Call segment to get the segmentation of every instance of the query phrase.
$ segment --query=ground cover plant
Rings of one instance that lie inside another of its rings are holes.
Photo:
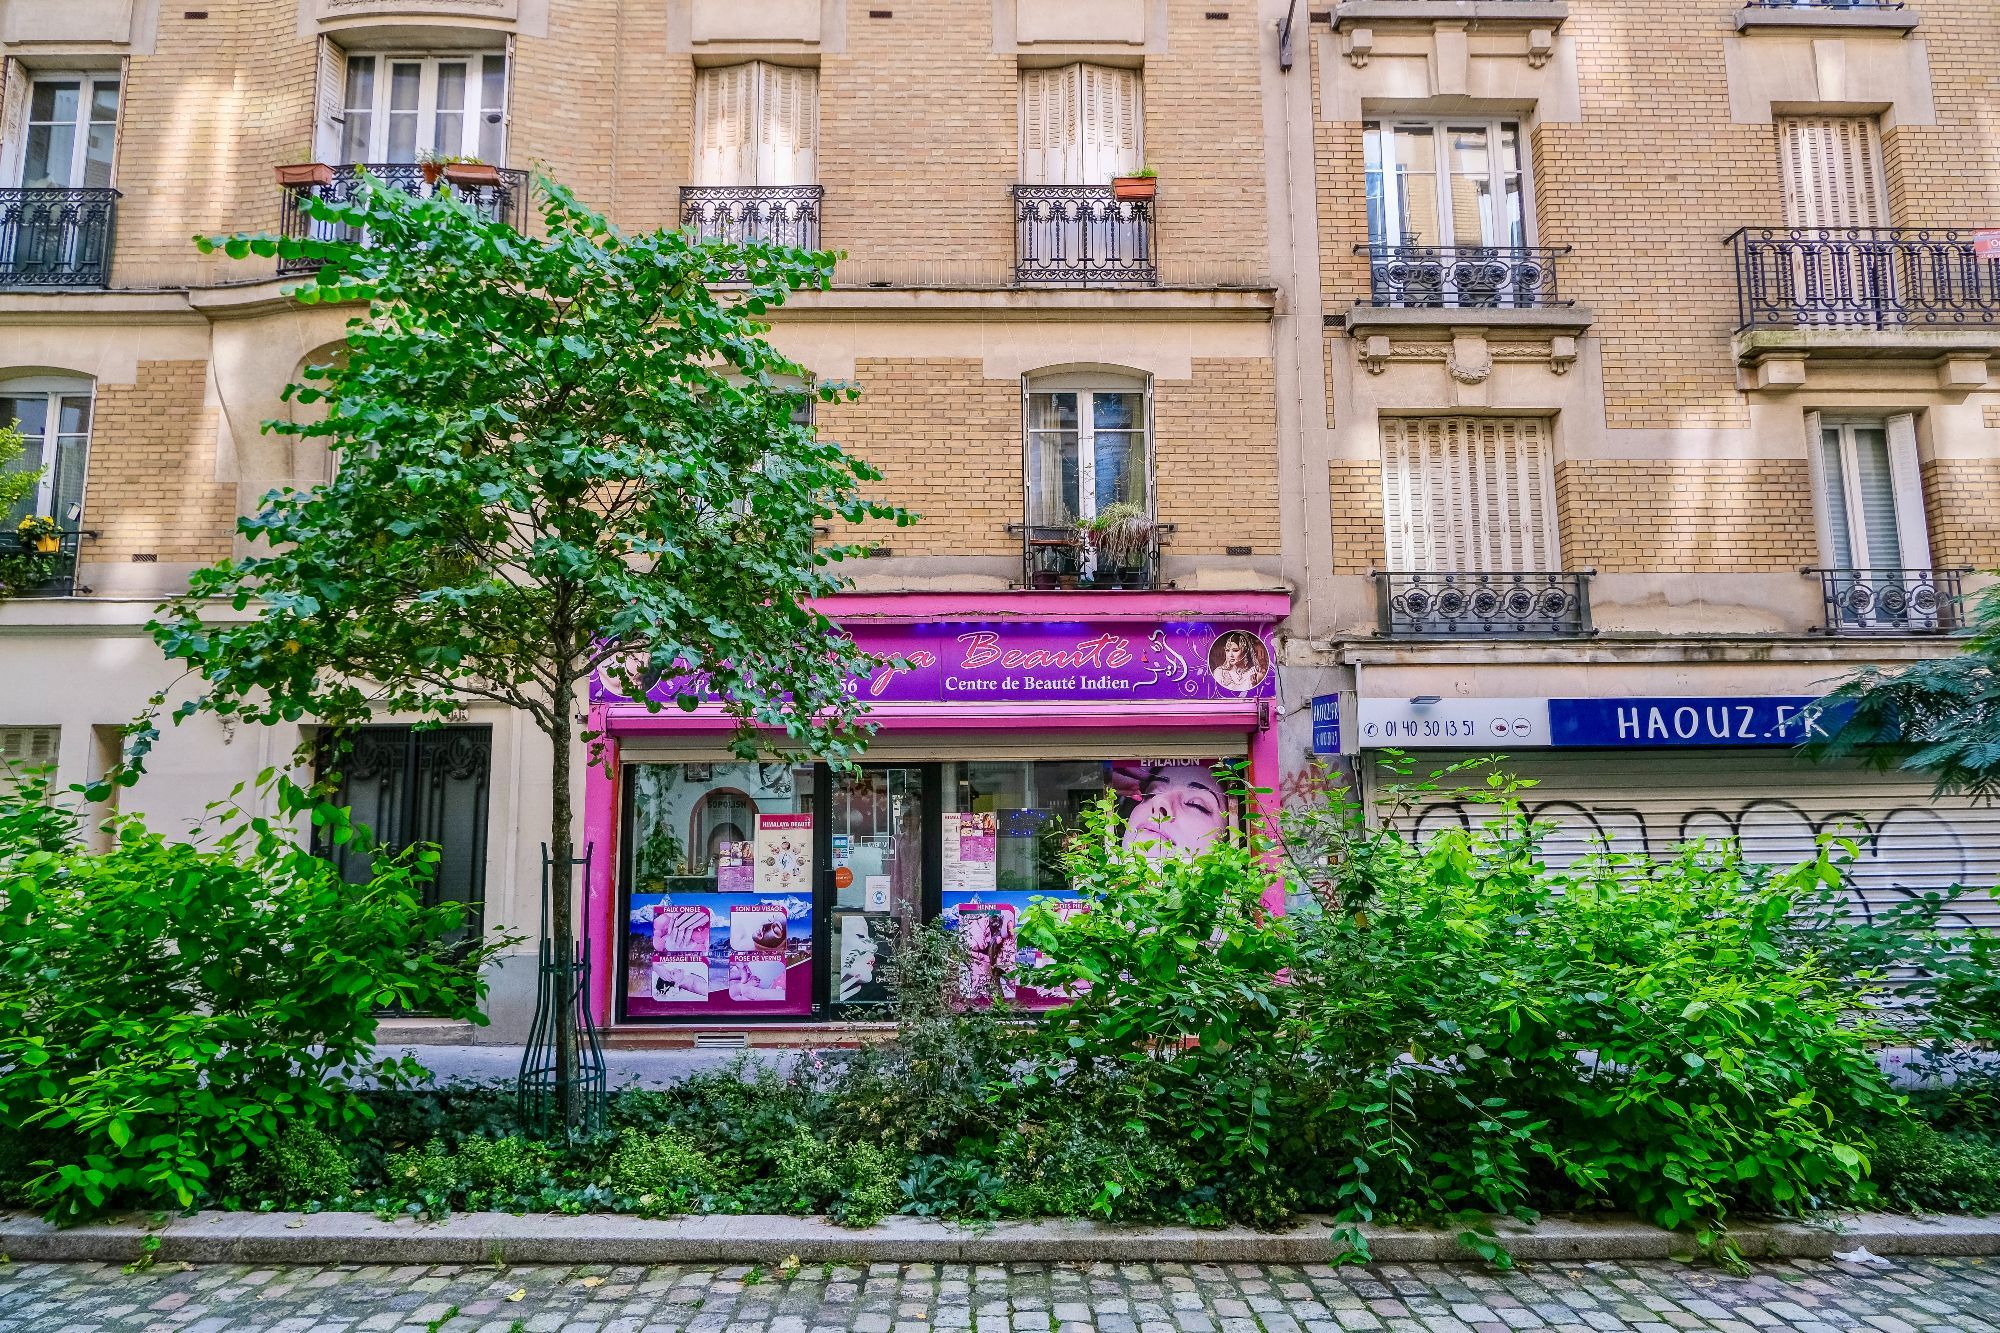
[[[366,1117],[286,1113],[183,1195],[139,1175],[102,1201],[350,1209],[435,1216],[454,1210],[825,1213],[859,1226],[895,1212],[971,1220],[1049,1215],[1279,1227],[1302,1214],[1458,1225],[1471,1248],[1501,1261],[1490,1218],[1615,1209],[1688,1232],[1727,1258],[1733,1221],[1861,1203],[1915,1209],[2000,1207],[2000,1140],[1992,1135],[1996,1087],[1963,1054],[1993,1031],[1994,993],[1981,943],[1940,928],[1948,898],[1856,923],[1844,915],[1842,846],[1784,870],[1746,864],[1734,846],[1687,846],[1659,859],[1605,856],[1552,865],[1508,778],[1463,770],[1392,794],[1387,819],[1370,819],[1341,795],[1287,813],[1282,843],[1250,835],[1161,863],[1124,847],[1107,810],[1089,815],[1062,851],[1083,913],[1030,909],[1021,936],[1069,1003],[1040,1016],[970,996],[956,936],[919,930],[900,948],[895,1040],[801,1056],[782,1070],[746,1063],[653,1091],[618,1091],[603,1132],[544,1140],[523,1135],[509,1089],[382,1089],[365,1095]],[[1913,1044],[1928,1069],[1952,1073],[1949,1090],[1904,1097],[1876,1063],[1880,1043]],[[1489,818],[1415,840],[1396,815],[1434,796],[1484,807]],[[46,1164],[1,1164],[17,1196],[47,1209]],[[1265,908],[1274,876],[1291,891],[1286,915]],[[59,1197],[72,1211],[97,1206],[73,1190]]]

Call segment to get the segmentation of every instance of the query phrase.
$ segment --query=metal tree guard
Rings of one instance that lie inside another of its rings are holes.
[[[546,843],[542,848],[542,901],[537,1004],[517,1083],[517,1110],[524,1131],[544,1138],[560,1130],[567,1134],[596,1132],[604,1126],[607,1107],[607,1076],[604,1054],[588,1003],[589,964],[586,931],[578,934],[572,958],[557,957],[551,888],[554,864]],[[575,1058],[565,1097],[559,1056],[557,1016],[567,1008],[574,1014]],[[571,858],[562,873],[582,867],[582,883],[587,887],[592,850],[588,845],[582,858]],[[566,1101],[571,1113],[566,1124],[561,1110]]]

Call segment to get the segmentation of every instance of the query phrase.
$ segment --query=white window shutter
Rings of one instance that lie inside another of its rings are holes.
[[[1023,142],[1022,159],[1023,184],[1084,184],[1083,65],[1071,65],[1056,69],[1029,70],[1022,73]]]
[[[1411,447],[1409,421],[1390,418],[1382,422],[1383,451],[1382,470],[1385,528],[1385,565],[1391,571],[1413,571],[1419,569],[1415,529],[1417,505],[1415,495],[1419,471]]]
[[[756,99],[758,67],[755,62],[701,70],[697,86],[696,107],[697,132],[695,184],[711,186],[740,186],[756,184]]]
[[[1839,554],[1835,525],[1839,523],[1841,533],[1845,531],[1844,497],[1829,480],[1822,417],[1819,412],[1810,411],[1805,414],[1805,433],[1812,503],[1820,561],[1824,567],[1841,567],[1846,563]],[[1837,515],[1835,505],[1843,506]]]
[[[1077,66],[1080,110],[1080,179],[1069,183],[1108,184],[1114,176],[1135,173],[1142,165],[1140,134],[1140,77],[1137,71],[1086,64]]]
[[[756,184],[780,186],[813,184],[817,181],[816,158],[818,117],[817,70],[764,64],[759,71]]]
[[[29,768],[42,768],[58,763],[60,729],[53,726],[0,726],[0,793],[12,792]]]
[[[345,110],[346,52],[327,36],[319,37],[316,70],[313,157],[315,161],[331,164],[342,161],[342,118]]]
[[[1553,454],[1547,423],[1537,418],[1440,417],[1383,419],[1383,480],[1389,568],[1414,572],[1475,572],[1546,571],[1561,569],[1553,480]]]
[[[11,188],[20,182],[31,80],[28,72],[16,58],[0,58],[0,184]]]
[[[1888,223],[1877,123],[1873,117],[1839,116],[1786,117],[1778,122],[1782,183],[1787,225],[1798,227],[1877,228]]]
[[[1911,570],[1928,570],[1931,566],[1931,560],[1914,414],[1903,413],[1890,416],[1886,423],[1890,465],[1895,494],[1898,539],[1902,567]]]

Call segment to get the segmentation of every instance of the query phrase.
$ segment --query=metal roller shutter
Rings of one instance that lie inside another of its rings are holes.
[[[1720,750],[1685,750],[1669,753],[1622,751],[1523,752],[1508,759],[1507,770],[1537,784],[1524,795],[1530,814],[1558,826],[1544,846],[1551,864],[1563,865],[1603,844],[1618,853],[1664,854],[1684,840],[1738,837],[1751,860],[1784,866],[1808,859],[1821,832],[1853,837],[1859,852],[1848,873],[1858,909],[1870,913],[1903,898],[1963,885],[1971,889],[1954,924],[1997,928],[2000,918],[1991,890],[2000,879],[2000,808],[1956,797],[1933,801],[1929,782],[1909,776],[1806,763],[1790,755]],[[1419,832],[1478,818],[1473,808],[1433,803],[1413,817]],[[1470,755],[1424,752],[1416,756],[1418,776]],[[1374,791],[1394,779],[1378,767],[1369,774]]]

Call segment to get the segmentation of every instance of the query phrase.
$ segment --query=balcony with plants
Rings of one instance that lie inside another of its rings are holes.
[[[339,204],[354,201],[368,180],[420,196],[430,196],[447,189],[466,199],[482,216],[525,230],[530,189],[528,172],[498,167],[470,155],[424,155],[418,161],[403,163],[351,163],[338,166],[314,161],[278,166],[275,177],[281,190],[280,230],[282,235],[330,240],[352,239],[341,225],[314,219],[305,205],[313,199]],[[309,260],[280,262],[280,274],[311,271],[314,266]]]

